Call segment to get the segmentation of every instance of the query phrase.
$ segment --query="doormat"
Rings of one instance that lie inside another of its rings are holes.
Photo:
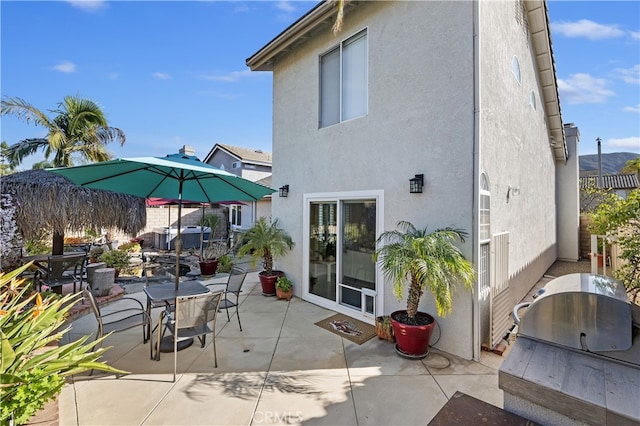
[[[342,314],[335,314],[335,315],[317,322],[314,324],[320,327],[360,345],[365,342],[376,336],[376,331],[374,326],[352,318]]]

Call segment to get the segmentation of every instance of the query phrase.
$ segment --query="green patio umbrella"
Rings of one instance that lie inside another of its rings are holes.
[[[179,261],[181,246],[181,214],[182,200],[212,203],[231,200],[246,201],[256,201],[276,191],[271,188],[255,183],[202,162],[196,157],[183,154],[172,154],[165,157],[146,157],[118,159],[73,167],[49,169],[50,171],[64,176],[79,186],[98,189],[102,189],[134,195],[145,198],[157,197],[162,198],[176,198],[178,202],[178,229],[176,245],[176,271],[175,284],[177,290],[179,283]]]

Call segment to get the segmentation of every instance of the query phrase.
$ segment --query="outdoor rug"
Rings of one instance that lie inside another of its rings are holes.
[[[335,314],[335,315],[317,322],[314,324],[320,327],[349,340],[357,344],[361,344],[376,336],[376,331],[374,326],[352,318],[342,314]]]

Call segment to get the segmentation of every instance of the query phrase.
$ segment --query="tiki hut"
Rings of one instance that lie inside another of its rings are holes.
[[[63,176],[43,170],[29,170],[4,176],[0,180],[1,192],[10,194],[18,205],[16,209],[16,225],[23,238],[31,239],[42,235],[42,230],[52,231],[53,235],[53,254],[61,254],[64,249],[64,235],[66,231],[81,232],[89,228],[95,230],[117,228],[131,236],[146,226],[146,212],[145,199],[125,194],[108,191],[84,188],[74,184]]]

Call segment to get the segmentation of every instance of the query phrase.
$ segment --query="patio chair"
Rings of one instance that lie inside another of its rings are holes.
[[[239,296],[247,274],[245,270],[233,267],[229,275],[225,290],[223,292],[224,296],[220,304],[219,310],[225,309],[228,317],[228,323],[230,320],[229,308],[235,308],[235,313],[238,320],[240,331],[242,331],[242,328],[238,310],[239,306]],[[211,284],[207,287],[215,287],[217,284]],[[234,296],[234,300],[230,299]]]
[[[79,289],[83,288],[82,284],[86,273],[87,255],[85,252],[70,252],[59,255],[53,255],[47,256],[46,265],[42,265],[41,261],[42,268],[37,270],[34,276],[35,283],[42,290],[42,285],[46,285],[51,288],[73,283],[73,292],[76,293],[76,284],[80,284]]]
[[[198,337],[202,348],[205,346],[207,334],[212,334],[213,343],[214,361],[215,368],[217,368],[217,358],[215,336],[215,323],[223,291],[212,293],[206,293],[201,295],[180,297],[176,298],[175,310],[166,310],[161,313],[158,324],[158,340],[157,338],[156,360],[160,360],[160,344],[165,333],[169,331],[173,337],[174,366],[173,381],[175,382],[177,371],[177,362],[178,342],[184,340]],[[166,319],[164,327],[161,326],[164,319]]]
[[[152,335],[146,336],[147,327],[151,322],[150,317],[139,300],[129,297],[121,297],[117,302],[127,301],[128,307],[102,314],[98,305],[92,293],[88,288],[83,289],[83,295],[86,301],[88,301],[98,323],[98,329],[96,333],[96,339],[103,337],[105,334],[121,332],[138,326],[142,326],[143,344],[150,340],[150,356],[153,360],[153,342]],[[102,341],[97,346],[101,347]]]

